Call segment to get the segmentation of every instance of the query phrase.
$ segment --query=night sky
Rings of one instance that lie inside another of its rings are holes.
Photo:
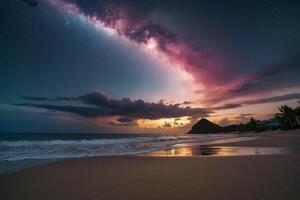
[[[230,0],[225,1],[217,0],[201,1],[181,0],[23,0],[6,0],[0,2],[0,132],[88,132],[111,133],[185,133],[200,118],[205,117],[221,125],[245,122],[251,117],[262,119],[270,118],[276,112],[279,105],[297,106],[300,98],[300,2],[293,0],[246,0],[242,1]]]

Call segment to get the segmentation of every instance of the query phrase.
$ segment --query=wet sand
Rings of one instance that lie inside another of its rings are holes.
[[[207,200],[222,199],[281,199],[300,199],[300,154],[295,152],[291,154],[268,155],[197,157],[156,157],[134,156],[103,157],[72,159],[37,167],[20,172],[0,176],[0,200],[12,199],[55,200],[65,199],[80,200],[113,199],[201,199]],[[270,135],[266,134],[260,139],[228,144],[222,144],[222,146],[249,147],[300,147],[300,135],[290,134],[284,134]]]

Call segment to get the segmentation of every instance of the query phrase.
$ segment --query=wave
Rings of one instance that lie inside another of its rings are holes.
[[[125,143],[139,141],[141,142],[154,140],[153,139],[144,137],[146,138],[131,138],[111,139],[104,139],[84,140],[38,140],[34,141],[30,140],[14,141],[4,141],[0,142],[0,146],[13,147],[24,147],[28,146],[45,145],[92,145],[111,144]]]
[[[59,139],[51,140],[32,140],[0,141],[0,161],[16,161],[30,159],[59,159],[64,158],[87,157],[98,156],[121,155],[127,155],[147,153],[148,152],[165,149],[183,143],[200,143],[235,137],[237,135],[229,134],[224,135],[220,134],[218,135],[195,135],[173,136],[141,136],[110,139],[103,138],[101,139],[81,139],[63,140]]]

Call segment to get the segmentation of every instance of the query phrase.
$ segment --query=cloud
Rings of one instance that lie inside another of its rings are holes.
[[[121,117],[117,118],[117,120],[113,121],[111,124],[115,126],[136,126],[137,124],[136,119],[129,117]]]
[[[300,93],[290,93],[292,94],[283,95],[268,97],[269,98],[253,99],[249,100],[238,103],[227,104],[217,107],[212,107],[211,110],[220,110],[231,109],[241,107],[247,105],[253,105],[267,103],[272,103],[284,101],[291,100],[299,100],[300,98]]]
[[[258,99],[250,100],[243,103],[245,104],[251,105],[255,104],[270,103],[284,101],[289,100],[300,99],[300,93],[294,93],[290,94],[278,96],[275,96],[267,98]]]
[[[233,89],[225,90],[222,95],[219,95],[218,98],[213,98],[207,101],[213,103],[218,103],[226,100],[235,98],[248,96],[252,97],[256,95],[261,95],[282,89],[294,87],[298,87],[300,83],[300,80],[296,74],[300,74],[300,52],[295,52],[294,55],[287,58],[283,61],[280,61],[269,66],[265,67],[261,70],[252,75],[249,75],[249,78],[243,83],[242,83],[237,87]]]
[[[135,121],[135,119],[128,117],[121,117],[117,119],[118,122],[125,123],[131,123]]]
[[[219,110],[230,109],[237,108],[243,106],[241,104],[237,104],[233,103],[231,104],[226,104],[222,106],[211,108],[213,110]]]
[[[25,106],[41,108],[53,111],[58,111],[75,114],[82,116],[91,118],[115,116],[121,116],[116,121],[115,125],[123,125],[134,124],[136,119],[151,119],[172,118],[176,118],[184,116],[190,116],[194,118],[205,117],[212,113],[215,110],[220,110],[237,108],[246,105],[252,105],[256,104],[277,102],[295,99],[300,99],[300,93],[296,93],[259,99],[250,100],[239,103],[226,104],[222,106],[209,108],[209,109],[200,108],[182,107],[185,104],[166,104],[161,101],[157,103],[150,102],[146,102],[140,99],[136,100],[132,100],[127,98],[120,99],[118,100],[109,98],[108,96],[101,92],[94,92],[76,97],[57,97],[51,98],[45,97],[25,96],[21,96],[21,99],[29,101],[37,101],[50,102],[55,101],[59,102],[62,101],[66,102],[71,101],[79,102],[82,104],[77,106],[71,105],[59,105],[43,104],[27,103],[17,104],[20,106]]]
[[[76,101],[82,104],[78,106],[70,105],[62,105],[40,104],[28,103],[16,104],[22,106],[27,106],[41,108],[46,109],[52,111],[58,111],[75,114],[86,117],[94,118],[101,117],[118,116],[122,116],[118,120],[118,122],[129,122],[128,119],[152,119],[171,118],[175,118],[184,116],[199,117],[204,117],[208,115],[211,111],[207,109],[202,108],[180,107],[180,104],[165,104],[161,101],[157,103],[147,102],[140,99],[136,100],[132,100],[125,98],[118,100],[110,98],[103,93],[99,92],[90,93],[77,97],[66,97],[60,98],[65,101],[67,100]],[[30,98],[34,100],[34,98]]]

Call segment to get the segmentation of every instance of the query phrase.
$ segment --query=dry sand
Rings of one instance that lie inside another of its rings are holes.
[[[288,155],[246,156],[220,157],[170,157],[166,158],[158,157],[141,157],[127,156],[72,159],[37,167],[20,172],[0,176],[0,200],[12,199],[54,200],[77,200],[140,199],[189,199],[218,200],[222,199],[261,200],[277,200],[300,199],[300,154],[296,153]],[[231,146],[300,146],[300,135],[291,134],[281,135],[274,136],[266,135],[261,139],[229,144]]]

